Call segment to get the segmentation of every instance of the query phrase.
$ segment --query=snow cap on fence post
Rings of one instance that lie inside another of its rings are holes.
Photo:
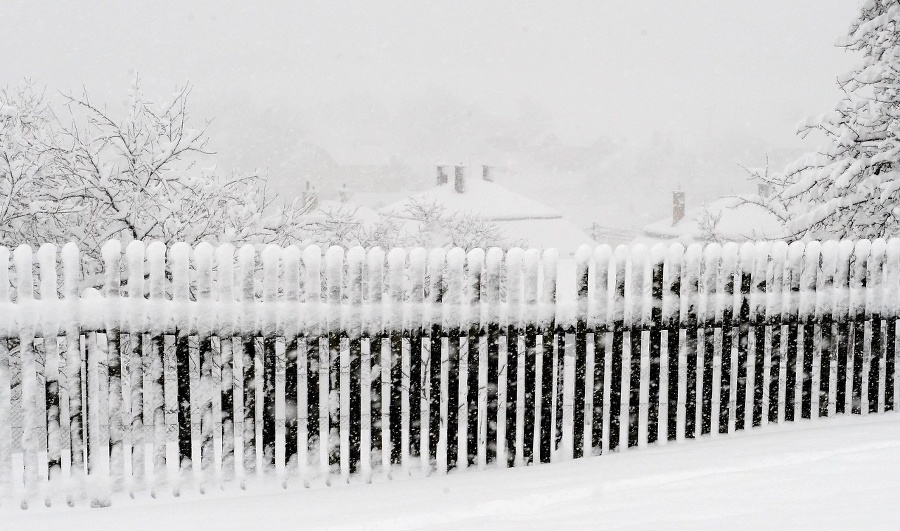
[[[343,247],[337,246],[332,246],[327,249],[325,256],[325,268],[327,293],[326,295],[328,316],[327,317],[327,330],[329,333],[339,331],[341,327],[341,315],[342,311],[341,307],[343,282],[343,273],[344,251]]]
[[[890,318],[894,318],[898,316],[898,307],[900,307],[900,274],[900,239],[896,238],[892,238],[887,241],[885,272],[884,291],[885,301],[884,312],[886,317]]]
[[[869,260],[867,265],[866,300],[866,316],[882,315],[884,306],[883,295],[884,255],[886,251],[886,241],[882,238],[878,238],[872,241]]]
[[[181,242],[176,242],[169,250],[172,279],[172,299],[177,302],[174,307],[176,328],[186,332],[191,330],[189,312],[186,304],[189,299],[189,271],[190,247],[187,243]]]
[[[197,321],[198,331],[202,334],[213,334],[213,325],[218,322],[217,315],[218,305],[212,305],[213,297],[213,246],[207,242],[200,242],[194,249],[193,255],[196,274],[196,300],[203,304],[198,309]]]
[[[307,247],[303,250],[302,259],[305,270],[306,276],[304,283],[304,300],[307,308],[305,326],[309,331],[310,336],[314,337],[322,334],[322,321],[321,310],[322,290],[321,267],[322,253],[320,248],[316,245],[312,245]]]
[[[218,299],[218,314],[221,318],[219,325],[222,338],[228,338],[233,335],[236,327],[235,318],[234,267],[234,257],[235,247],[227,242],[218,246],[215,250],[215,257],[217,277]]]
[[[851,272],[850,287],[850,318],[857,318],[862,317],[865,313],[865,305],[866,301],[865,290],[865,285],[867,269],[867,264],[871,251],[871,241],[864,239],[855,242],[853,257],[853,267]]]
[[[444,316],[444,325],[448,328],[458,328],[462,326],[463,322],[462,308],[463,300],[464,263],[466,258],[465,251],[459,247],[455,247],[448,252],[446,257],[447,263],[446,294],[443,301],[447,304],[442,304],[446,309]]]
[[[387,256],[388,268],[388,284],[387,288],[391,305],[390,310],[387,317],[388,327],[391,331],[397,331],[402,330],[404,309],[403,304],[404,292],[403,294],[404,270],[406,258],[406,252],[400,248],[394,248],[389,251]]]
[[[717,321],[724,319],[729,313],[732,323],[739,312],[738,299],[740,295],[740,288],[739,257],[740,247],[736,242],[730,241],[724,244],[722,248],[722,261],[718,283],[718,289],[721,294],[717,306]]]
[[[368,250],[366,262],[368,287],[367,298],[369,302],[372,306],[372,310],[367,319],[366,326],[369,333],[374,336],[380,334],[383,330],[383,325],[384,315],[378,306],[382,303],[384,270],[384,250],[378,247],[375,247]]]
[[[17,247],[14,251],[13,256],[16,269],[16,275],[17,281],[16,285],[17,291],[17,299],[20,303],[24,300],[28,300],[33,299],[33,271],[32,273],[33,261],[32,250],[30,246],[24,244]]]
[[[522,315],[523,287],[523,282],[522,269],[523,265],[524,251],[519,248],[513,248],[507,251],[506,268],[506,288],[508,308],[507,319],[509,324],[518,327],[524,326],[525,322]]]
[[[714,242],[707,245],[704,249],[703,256],[702,281],[701,286],[704,296],[700,297],[699,304],[699,319],[701,323],[709,323],[715,320],[716,312],[720,305],[718,303],[719,271],[720,267],[722,248],[720,244]]]
[[[681,290],[682,264],[685,250],[683,244],[676,242],[667,247],[665,256],[662,317],[664,323],[668,326],[673,328],[677,326],[679,321],[678,317],[681,309]]]
[[[253,245],[246,244],[241,246],[238,252],[240,287],[239,291],[241,303],[241,321],[240,326],[243,333],[249,334],[257,332],[258,324],[256,320],[255,289],[256,251]]]
[[[144,270],[145,248],[144,243],[138,240],[133,240],[127,246],[125,252],[128,273],[127,280],[127,293],[129,300],[126,316],[129,331],[134,333],[142,330],[144,323],[142,315],[144,308],[143,300],[144,290]]]
[[[557,277],[558,251],[554,248],[549,248],[544,250],[542,258],[543,270],[542,283],[542,294],[541,299],[543,311],[539,318],[543,323],[555,320],[557,317],[556,311],[557,307]]]
[[[55,245],[48,243],[44,243],[39,249],[37,254],[39,266],[40,296],[45,309],[43,316],[42,330],[45,337],[56,337],[60,328],[59,315],[57,311],[48,311],[47,304],[53,304],[58,300],[57,285],[57,250]]]
[[[603,244],[598,246],[594,249],[593,258],[595,270],[593,287],[591,295],[591,303],[592,307],[588,324],[589,327],[594,328],[606,329],[609,325],[610,292],[609,281],[610,270],[609,270],[612,251],[611,247],[607,244]]]
[[[610,314],[614,326],[624,326],[626,315],[626,288],[627,268],[630,251],[626,245],[618,245],[614,251],[613,258],[614,262],[611,270],[614,274],[613,284],[614,288],[611,299],[612,307]]]
[[[769,259],[772,243],[765,241],[761,241],[753,244],[752,254],[754,255],[753,259],[751,283],[750,306],[750,318],[752,322],[756,323],[765,317],[767,282],[767,272],[769,263]]]
[[[483,307],[485,310],[483,318],[483,322],[488,323],[500,323],[499,307],[500,297],[500,280],[503,258],[503,251],[496,247],[491,247],[488,251],[485,258],[486,266],[486,292],[487,304]]]
[[[275,334],[278,327],[278,309],[276,305],[279,288],[279,270],[282,254],[282,250],[278,245],[270,244],[265,247],[261,254],[261,259],[263,267],[263,299],[265,303],[264,309],[259,317],[262,322],[260,328],[265,336],[271,336]]]
[[[154,317],[150,320],[151,329],[149,332],[154,335],[166,332],[170,325],[169,318],[165,313],[165,303],[166,295],[165,282],[166,278],[165,273],[166,264],[165,259],[166,248],[164,244],[158,241],[149,243],[146,249],[150,288],[149,293],[150,303],[149,314]]]
[[[575,285],[577,306],[576,319],[583,322],[587,321],[588,313],[589,275],[590,261],[592,253],[591,247],[587,245],[580,245],[575,253]]]
[[[811,241],[805,246],[801,272],[800,273],[800,317],[805,320],[814,318],[816,309],[816,289],[818,273],[821,257],[821,244],[817,241]]]
[[[111,330],[119,328],[120,324],[119,298],[121,285],[121,272],[120,268],[121,252],[121,243],[117,240],[109,240],[102,247],[101,252],[104,270],[104,288],[103,293],[107,301],[107,312],[105,323],[108,329]]]
[[[788,248],[788,244],[783,241],[776,241],[770,249],[771,259],[767,268],[766,277],[767,286],[766,303],[766,321],[770,323],[780,320],[783,312],[783,299],[782,295],[783,287],[784,269]]]
[[[23,244],[14,249],[13,258],[16,270],[16,299],[19,306],[20,321],[17,323],[20,330],[36,327],[37,311],[30,303],[34,300],[33,256],[31,247]]]
[[[472,325],[476,325],[480,324],[480,305],[482,289],[482,278],[485,250],[478,248],[470,250],[467,254],[466,263],[467,290],[468,298],[466,302],[468,303],[467,313],[465,317],[468,324]]]
[[[357,337],[362,333],[363,321],[362,311],[363,291],[363,266],[366,256],[365,249],[359,246],[355,246],[347,252],[347,264],[346,295],[351,306],[349,317],[349,321],[346,326],[348,334],[352,337]]]
[[[424,325],[422,308],[424,299],[425,279],[426,262],[428,253],[424,248],[415,248],[409,253],[410,277],[410,293],[409,297],[411,302],[415,303],[414,310],[408,313],[408,326],[412,329],[419,329]]]
[[[805,249],[805,243],[801,241],[794,241],[789,245],[788,250],[787,263],[785,267],[783,283],[787,288],[783,293],[786,303],[785,313],[789,314],[793,320],[799,316],[799,297],[800,277],[803,253]]]
[[[427,264],[428,290],[427,295],[428,307],[427,312],[425,317],[426,323],[433,325],[445,323],[442,310],[444,299],[444,293],[447,288],[447,280],[444,276],[444,267],[448,257],[446,252],[441,248],[433,248],[428,251]]]
[[[695,321],[699,319],[699,293],[700,269],[703,251],[703,247],[698,243],[694,243],[689,245],[685,251],[683,273],[683,279],[681,287],[681,303],[680,312],[682,317],[681,320],[690,326],[698,326]]]
[[[656,243],[650,249],[649,264],[645,271],[646,277],[645,301],[644,312],[648,322],[656,326],[662,326],[662,311],[665,288],[663,277],[664,277],[666,250],[666,245],[662,243]],[[658,323],[655,319],[659,319]]]
[[[649,317],[644,315],[645,291],[650,286],[645,286],[646,275],[645,271],[648,265],[648,250],[644,244],[637,244],[632,248],[631,255],[631,271],[630,282],[628,286],[630,290],[626,292],[629,299],[625,313],[625,327],[647,324]]]

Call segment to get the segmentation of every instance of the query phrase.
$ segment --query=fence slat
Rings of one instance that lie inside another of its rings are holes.
[[[900,239],[891,238],[887,244],[884,284],[885,305],[884,309],[886,320],[885,356],[884,365],[885,370],[884,385],[885,396],[884,401],[884,411],[894,411],[896,398],[895,373],[897,364],[896,359],[898,353],[896,328],[897,320],[900,315]]]
[[[365,260],[365,250],[361,247],[353,247],[347,254],[347,276],[345,293],[350,307],[348,319],[346,326],[346,332],[349,337],[349,347],[347,365],[348,374],[342,376],[342,390],[344,386],[344,377],[349,391],[347,419],[349,426],[349,431],[347,435],[349,473],[359,471],[361,456],[360,444],[362,437],[362,338],[363,330],[362,313],[363,291],[363,264]]]
[[[299,387],[299,375],[298,371],[301,346],[301,317],[298,312],[289,309],[282,318],[285,337],[285,379],[284,383],[285,417],[285,431],[284,454],[286,472],[288,476],[299,473],[302,466],[305,473],[306,453],[306,446],[299,447],[299,420],[301,416],[305,419],[306,415],[299,412],[301,399],[298,395]],[[300,302],[301,276],[300,267],[301,254],[298,246],[290,245],[283,252],[284,282],[284,299],[288,308]],[[307,369],[303,366],[304,377]]]
[[[805,246],[800,282],[800,318],[802,326],[803,339],[802,348],[802,358],[798,360],[800,381],[798,385],[800,392],[798,399],[800,406],[800,417],[807,419],[811,418],[815,400],[813,396],[813,384],[818,383],[819,379],[814,377],[813,366],[820,366],[821,353],[818,347],[821,343],[821,328],[816,326],[816,291],[818,275],[821,268],[821,245],[817,242],[810,242]]]
[[[456,434],[448,425],[449,408],[445,408],[451,396],[444,396],[441,376],[443,363],[443,332],[441,324],[443,320],[442,310],[445,286],[444,273],[446,253],[441,249],[432,249],[427,256],[426,276],[427,280],[425,299],[428,303],[426,310],[431,325],[427,330],[428,346],[423,355],[427,357],[423,379],[428,382],[423,388],[426,403],[423,407],[422,427],[428,434],[423,434],[427,439],[427,451],[422,450],[423,461],[427,458],[429,464],[428,471],[437,470],[444,474],[450,462],[455,463],[455,454],[452,460],[448,454],[448,438]]]
[[[649,346],[649,341],[644,341],[645,330],[650,326],[651,311],[651,268],[649,250],[643,244],[638,244],[632,250],[631,304],[627,307],[631,310],[630,320],[626,312],[626,326],[630,328],[630,370],[629,374],[630,384],[629,409],[629,446],[647,446],[648,380],[649,359],[645,353]]]
[[[734,421],[733,415],[735,395],[734,391],[736,386],[733,378],[736,372],[733,366],[736,358],[733,351],[735,347],[735,334],[734,319],[739,307],[735,308],[735,294],[740,295],[740,284],[735,290],[735,279],[739,269],[739,246],[734,242],[727,242],[722,248],[722,260],[717,288],[721,294],[716,309],[716,320],[722,322],[719,362],[719,392],[716,396],[719,402],[718,413],[718,433],[725,434],[733,431]]]
[[[852,370],[852,390],[849,399],[852,414],[861,414],[863,407],[863,368],[867,354],[868,346],[866,339],[866,299],[865,286],[869,257],[871,253],[871,242],[867,240],[860,240],[855,244],[850,284],[850,317],[853,321],[851,347],[852,345]]]
[[[735,291],[735,305],[734,310],[735,324],[737,328],[737,353],[735,382],[736,386],[735,391],[734,430],[742,430],[752,423],[753,399],[753,377],[755,370],[755,357],[750,354],[755,351],[755,345],[751,345],[751,290],[754,267],[755,247],[753,243],[747,242],[740,246],[739,265],[735,281],[738,285]]]
[[[45,315],[40,327],[44,342],[44,364],[43,368],[45,387],[43,396],[46,408],[46,440],[48,475],[48,481],[54,481],[61,477],[62,469],[62,436],[61,415],[60,362],[58,344],[59,320],[51,315]],[[56,304],[58,300],[57,285],[57,256],[56,247],[51,244],[43,244],[38,251],[40,290],[40,298],[42,303]],[[45,504],[49,505],[51,501],[49,490],[45,495]]]
[[[714,406],[714,396],[715,356],[717,348],[715,321],[718,296],[718,280],[721,257],[721,246],[715,242],[705,247],[703,253],[703,268],[701,274],[701,287],[703,295],[700,299],[700,303],[698,315],[699,324],[703,327],[702,360],[698,365],[702,367],[700,421],[700,434],[711,434],[713,424],[713,415],[718,416],[718,410]]]
[[[390,303],[387,322],[389,343],[389,357],[384,361],[388,372],[386,378],[389,391],[387,416],[389,431],[390,465],[401,465],[405,468],[408,464],[404,456],[408,456],[408,432],[404,429],[404,423],[403,412],[408,406],[404,407],[404,393],[403,378],[404,380],[402,355],[403,347],[403,319],[404,315],[403,292],[406,257],[406,253],[403,249],[395,248],[390,251],[387,256],[388,271],[387,276],[387,290]]]
[[[384,360],[382,344],[384,329],[383,312],[374,312],[368,317],[367,328],[370,338],[370,360],[371,364],[369,376],[371,398],[370,405],[371,445],[370,460],[373,461],[372,466],[386,466],[389,462],[389,444],[385,444],[385,431],[388,425],[384,422],[382,405],[383,385],[383,370]],[[379,247],[368,250],[367,261],[368,300],[374,308],[381,308],[384,283],[384,253]]]
[[[202,475],[201,492],[205,492],[205,485],[215,481],[217,473],[215,465],[214,445],[213,396],[215,389],[213,382],[213,349],[212,340],[215,317],[211,312],[204,312],[197,315],[197,331],[199,338],[199,381],[198,394],[200,429],[200,466]],[[197,277],[196,286],[196,301],[210,305],[213,300],[213,247],[205,242],[198,245],[194,251],[194,266]]]
[[[261,454],[263,471],[275,470],[276,462],[276,363],[276,345],[277,301],[280,288],[281,248],[274,245],[267,245],[260,255],[263,269],[263,288],[262,298],[265,308],[261,317],[260,331],[263,337],[262,374],[261,384],[262,406]]]
[[[610,276],[610,263],[612,251],[609,245],[601,245],[595,249],[593,256],[594,266],[594,279],[591,297],[594,308],[593,310],[594,320],[588,324],[593,331],[594,349],[594,358],[591,390],[593,394],[591,418],[591,442],[592,454],[599,455],[609,448],[607,440],[609,432],[608,425],[609,414],[608,395],[609,386],[607,374],[609,362],[607,343],[611,336],[610,301],[611,292],[609,284]]]
[[[441,401],[442,421],[446,414],[446,433],[441,433],[445,440],[446,456],[446,470],[457,467],[464,468],[468,465],[467,439],[468,435],[467,415],[468,411],[466,372],[462,368],[463,357],[460,347],[460,340],[463,323],[464,272],[466,256],[464,250],[457,247],[449,251],[446,256],[446,291],[443,318],[443,334],[447,334],[447,349],[441,349],[441,395],[447,397]],[[436,301],[439,293],[435,293],[430,299]]]
[[[868,343],[870,351],[866,357],[864,378],[865,382],[863,406],[863,414],[870,413],[877,413],[883,405],[881,369],[885,355],[884,350],[883,326],[884,306],[883,296],[884,282],[883,276],[886,247],[886,240],[879,238],[872,241],[870,260],[867,265],[866,296],[866,319],[871,329],[871,338]]]
[[[649,284],[650,288],[645,298],[644,317],[651,327],[649,335],[648,386],[647,443],[656,443],[660,438],[662,432],[662,440],[666,440],[666,421],[668,404],[664,396],[661,404],[661,391],[664,383],[668,388],[668,372],[662,368],[662,347],[663,309],[665,253],[666,249],[663,244],[656,244],[651,249],[649,266],[650,270]]]
[[[833,305],[835,267],[837,259],[837,242],[832,240],[824,243],[821,248],[819,262],[819,271],[816,280],[816,305],[814,318],[819,329],[819,333],[816,338],[819,360],[817,366],[812,369],[818,377],[818,386],[813,381],[813,395],[812,416],[827,417],[829,413],[829,396],[831,392],[831,369],[835,351],[834,346],[837,338],[834,328],[834,321],[831,310]]]
[[[428,357],[423,351],[423,311],[413,309],[405,314],[409,331],[409,441],[409,454],[411,458],[418,458],[423,470],[427,470],[429,448],[428,431],[428,415],[427,402],[423,402],[423,393],[427,375],[427,366],[422,367]],[[413,308],[422,308],[425,294],[427,251],[423,248],[415,248],[409,254],[408,296]]]
[[[127,354],[128,362],[126,368],[130,402],[130,411],[126,413],[131,443],[131,465],[130,488],[132,496],[144,487],[145,467],[145,445],[147,441],[144,432],[144,380],[143,362],[144,358],[143,341],[143,333],[147,328],[141,317],[141,311],[144,301],[144,271],[145,249],[143,242],[133,241],[128,244],[125,251],[127,267],[127,308],[122,312],[126,320],[125,330],[128,334],[128,349],[123,349]]]
[[[243,396],[243,406],[241,412],[242,439],[241,472],[243,479],[252,476],[257,472],[256,427],[257,379],[256,326],[256,294],[254,280],[256,268],[256,251],[252,245],[243,245],[238,252],[241,305],[241,377]],[[243,480],[242,485],[247,484]]]
[[[664,258],[663,275],[661,324],[666,327],[666,344],[665,369],[667,376],[666,396],[659,397],[666,402],[666,418],[660,421],[666,423],[666,430],[660,437],[672,442],[679,439],[679,433],[684,434],[684,395],[686,387],[684,364],[681,359],[680,337],[682,268],[684,256],[684,247],[679,242],[667,247]]]
[[[699,418],[703,410],[697,398],[703,397],[698,389],[702,381],[699,372],[702,368],[699,347],[699,341],[702,334],[700,329],[699,306],[700,273],[703,254],[703,248],[697,243],[689,245],[685,253],[684,266],[682,270],[680,317],[682,327],[686,329],[683,349],[685,361],[685,406],[684,437],[690,439],[698,435],[698,426],[703,424]]]
[[[553,392],[554,386],[554,354],[556,326],[555,313],[543,311],[538,315],[541,323],[542,347],[540,374],[539,378],[541,383],[540,402],[540,421],[538,429],[540,430],[540,462],[550,462],[553,447],[553,434],[555,429],[554,418],[555,411],[554,406],[555,396]],[[556,283],[558,256],[555,251],[548,249],[542,254],[542,270],[541,303],[547,307],[555,306],[556,298]]]
[[[477,466],[479,462],[479,437],[480,385],[479,381],[480,353],[479,338],[481,334],[480,325],[480,306],[484,252],[478,248],[467,253],[466,262],[466,293],[465,297],[466,307],[466,318],[468,322],[468,330],[466,336],[466,396],[467,410],[466,421],[467,427],[466,448],[467,462],[468,466]]]
[[[222,306],[219,311],[220,321],[220,390],[221,430],[221,472],[223,480],[231,480],[235,474],[235,455],[236,433],[234,392],[235,386],[235,366],[234,359],[237,316],[234,310],[234,304],[237,298],[234,287],[234,247],[229,244],[222,244],[215,250],[215,259],[217,272],[216,282],[218,293],[218,300]]]
[[[766,318],[769,260],[771,252],[771,242],[759,242],[754,245],[754,260],[750,291],[750,306],[749,319],[752,324],[751,335],[752,346],[749,350],[753,353],[752,394],[752,426],[756,427],[762,425],[767,420],[764,399],[767,394],[767,354],[771,354],[769,340],[770,336],[765,325]]]
[[[522,313],[522,302],[524,294],[522,279],[524,254],[521,249],[513,248],[508,251],[506,257],[506,295],[508,306],[506,335],[507,339],[506,386],[506,402],[498,406],[505,409],[505,420],[504,424],[506,436],[506,466],[512,467],[522,463],[523,458],[522,446],[524,439],[524,433],[520,415],[519,400],[520,390],[518,385],[520,358],[524,353],[520,352],[520,334],[524,320]]]
[[[836,378],[835,409],[836,413],[845,413],[848,400],[847,385],[849,381],[848,372],[852,362],[850,358],[852,324],[850,320],[851,304],[850,280],[855,250],[855,245],[853,241],[845,240],[839,243],[835,280],[835,311],[838,322],[837,362],[835,380]]]
[[[110,447],[110,474],[117,488],[123,482],[125,470],[124,455],[124,447],[122,377],[122,369],[120,343],[120,325],[121,311],[118,306],[121,283],[120,261],[121,257],[121,247],[118,241],[112,240],[103,245],[101,252],[104,264],[104,296],[112,306],[106,317],[107,358],[108,388],[109,427]]]

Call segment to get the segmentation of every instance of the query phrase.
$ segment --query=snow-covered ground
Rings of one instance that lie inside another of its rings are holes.
[[[900,527],[900,480],[900,413],[890,413],[878,416],[846,417],[767,427],[734,435],[535,467],[467,472],[441,477],[396,480],[388,482],[281,491],[274,487],[241,493],[235,491],[158,500],[119,500],[108,509],[37,508],[25,511],[5,507],[2,529],[270,529],[353,528],[386,529],[455,528],[562,529],[566,528],[709,529],[883,529]]]

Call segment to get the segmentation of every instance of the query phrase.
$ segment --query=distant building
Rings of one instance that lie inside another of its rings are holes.
[[[692,209],[686,209],[684,192],[673,192],[673,214],[643,227],[643,233],[632,242],[650,244],[658,242],[680,241],[684,243],[718,241],[745,241],[778,239],[784,235],[785,227],[779,218],[764,208],[746,201],[753,196],[732,196],[715,199]],[[765,193],[761,186],[760,192]]]
[[[481,178],[469,178],[466,166],[437,166],[436,187],[408,197],[379,209],[380,214],[403,219],[409,205],[414,202],[439,204],[447,211],[473,214],[497,224],[509,240],[524,242],[527,247],[541,249],[553,247],[559,251],[561,257],[570,257],[581,244],[597,245],[588,235],[557,211],[537,201],[514,192],[490,180],[492,168],[485,166],[480,168]]]

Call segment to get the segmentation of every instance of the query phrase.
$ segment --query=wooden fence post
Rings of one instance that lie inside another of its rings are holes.
[[[300,413],[301,402],[305,406],[305,392],[302,400],[298,394],[300,374],[297,367],[302,367],[304,381],[306,375],[305,354],[301,364],[301,320],[303,316],[300,307],[301,282],[300,271],[301,252],[297,246],[291,244],[283,251],[284,283],[284,301],[287,309],[281,318],[285,339],[285,378],[284,382],[285,424],[284,461],[287,475],[298,474],[305,480],[306,464],[306,445],[300,446],[299,442],[300,438],[299,431],[300,418],[306,419],[305,409]],[[305,433],[305,421],[303,427]]]
[[[610,245],[599,245],[594,251],[593,258],[595,268],[592,298],[594,309],[594,320],[588,324],[593,331],[594,349],[594,357],[592,381],[593,407],[591,414],[591,439],[592,455],[600,455],[608,448],[609,388],[609,380],[607,376],[609,361],[609,340],[611,336],[612,326],[610,316],[611,305],[610,300],[611,292],[609,284],[610,276],[610,263],[612,252]]]
[[[684,437],[684,394],[686,389],[685,364],[682,360],[681,347],[681,308],[682,264],[684,257],[684,246],[677,242],[668,246],[664,257],[661,325],[666,327],[667,340],[666,344],[667,394],[661,400],[667,400],[667,433],[659,435],[671,442]]]
[[[467,253],[466,272],[468,303],[466,318],[468,322],[466,367],[467,383],[467,442],[468,466],[475,466],[479,464],[480,442],[481,403],[480,377],[480,346],[481,326],[480,321],[481,279],[484,257],[484,251],[480,249],[474,249]]]
[[[220,323],[220,362],[221,444],[221,463],[222,479],[226,481],[231,480],[235,474],[235,410],[234,396],[235,382],[235,344],[234,337],[238,334],[237,317],[235,310],[236,296],[234,285],[234,260],[235,248],[230,244],[223,244],[216,248],[215,255],[217,274],[218,301],[221,306],[219,311]]]
[[[196,273],[196,302],[201,305],[196,317],[199,346],[199,380],[198,395],[201,442],[200,447],[200,461],[202,478],[200,487],[201,493],[205,493],[206,485],[217,480],[214,450],[213,392],[216,390],[213,382],[213,326],[218,316],[214,313],[212,285],[213,263],[213,248],[209,243],[201,242],[194,250],[194,265]]]

